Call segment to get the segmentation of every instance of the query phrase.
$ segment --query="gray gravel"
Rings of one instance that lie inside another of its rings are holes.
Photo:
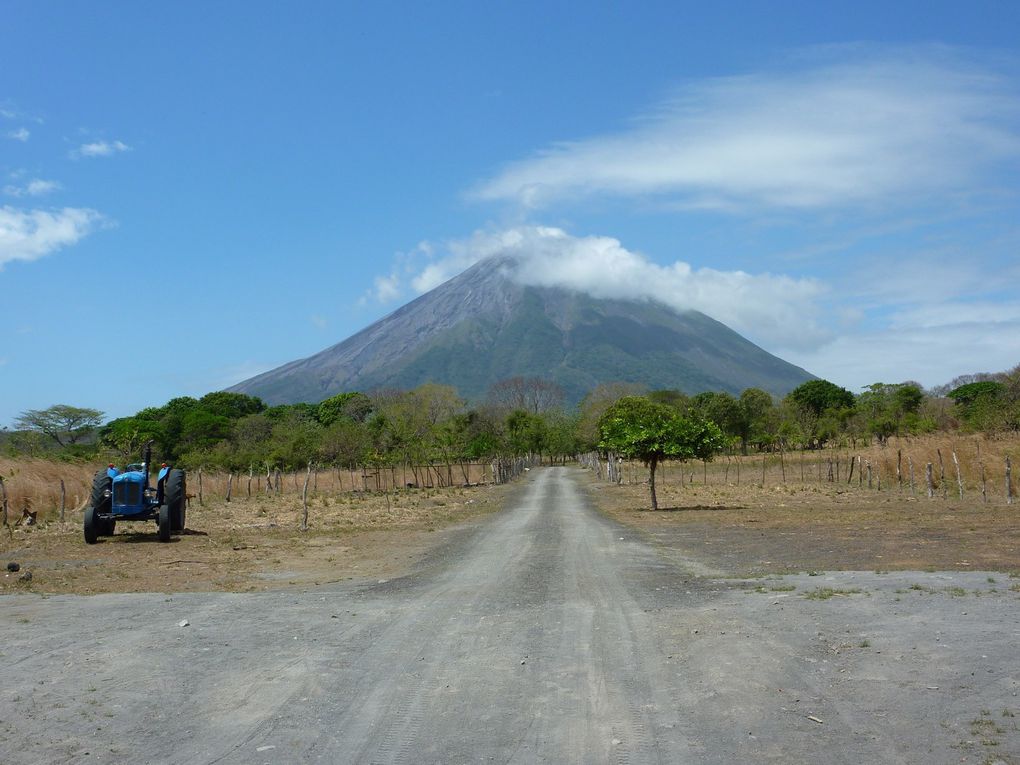
[[[686,763],[1020,763],[1020,630],[1018,581],[1001,574],[841,572],[746,581],[700,576],[589,509],[577,487],[581,472],[560,467],[531,472],[512,505],[439,550],[415,573],[397,580],[299,592],[244,594],[9,596],[0,598],[0,763],[347,763]]]

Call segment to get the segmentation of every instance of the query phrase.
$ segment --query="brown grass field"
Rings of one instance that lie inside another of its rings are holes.
[[[165,591],[253,590],[295,586],[307,587],[352,578],[387,578],[408,568],[439,543],[450,528],[500,508],[507,486],[480,485],[465,488],[401,489],[385,492],[313,492],[308,499],[308,530],[302,530],[303,508],[300,490],[271,495],[236,496],[228,504],[221,495],[206,494],[203,505],[193,496],[187,516],[187,531],[167,544],[157,542],[155,522],[118,523],[115,535],[90,546],[83,542],[81,510],[67,509],[64,523],[56,519],[56,511],[41,513],[37,524],[0,528],[0,568],[12,560],[21,566],[21,573],[0,573],[0,592],[80,593]],[[29,583],[20,578],[25,570],[33,572]]]
[[[1005,458],[1020,459],[1020,438],[989,439],[972,437],[950,439],[944,436],[895,441],[884,447],[749,457],[723,457],[709,464],[668,464],[656,475],[660,511],[650,512],[646,468],[636,462],[625,465],[621,486],[594,480],[590,489],[594,501],[604,513],[635,529],[666,551],[712,570],[737,576],[819,570],[984,570],[1020,573],[1020,497],[1008,505],[1005,484]],[[929,499],[925,478],[927,462],[933,463],[934,496]],[[849,460],[859,455],[865,468],[864,477],[857,467],[848,482]],[[839,481],[828,481],[829,462],[839,459]],[[964,494],[961,499],[952,452],[959,462]],[[941,482],[937,450],[942,451],[946,479]],[[901,454],[902,483],[896,479],[897,452]],[[914,489],[909,484],[908,456],[914,467]],[[981,465],[985,468],[985,492],[982,496]],[[869,489],[866,467],[870,461],[872,468]]]
[[[660,512],[648,512],[647,470],[638,463],[625,464],[621,486],[589,478],[591,497],[602,512],[633,528],[669,555],[720,575],[748,575],[819,570],[957,569],[1020,572],[1020,500],[1006,504],[1005,459],[1020,460],[1020,438],[942,437],[894,441],[886,447],[746,457],[722,457],[709,464],[666,464],[658,473]],[[139,591],[244,590],[313,585],[354,577],[390,577],[414,564],[459,524],[499,509],[513,485],[374,490],[376,479],[382,487],[406,483],[402,470],[375,474],[322,471],[310,484],[308,531],[301,531],[303,474],[283,475],[280,495],[265,493],[264,477],[255,477],[248,497],[247,475],[233,477],[233,502],[225,502],[227,476],[204,474],[202,504],[197,497],[197,473],[189,473],[188,532],[167,545],[156,542],[155,523],[120,523],[114,537],[86,546],[80,528],[95,466],[0,458],[0,468],[8,493],[10,528],[0,528],[0,565],[15,561],[33,574],[31,581],[0,571],[0,592],[24,591],[89,593]],[[871,485],[856,467],[849,483],[846,474],[852,456],[871,466]],[[933,463],[934,498],[927,498],[925,466]],[[65,521],[59,521],[60,479],[66,486]],[[965,495],[960,499],[952,453],[959,460]],[[21,522],[24,509],[38,513],[35,526]],[[941,449],[946,479],[940,482],[937,449]],[[897,452],[901,453],[902,484],[896,477]],[[914,488],[910,487],[907,458],[914,465]],[[838,460],[839,481],[827,479],[831,459],[834,479]],[[471,482],[487,478],[476,465]],[[984,464],[985,496],[980,476]]]

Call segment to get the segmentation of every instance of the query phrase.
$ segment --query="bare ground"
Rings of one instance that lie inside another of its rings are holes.
[[[10,533],[0,528],[0,593],[23,591],[82,594],[132,592],[249,591],[337,582],[348,579],[389,577],[408,568],[444,538],[444,531],[492,512],[499,507],[507,487],[477,486],[464,488],[395,491],[388,493],[321,494],[310,499],[308,530],[301,531],[303,513],[300,498],[266,496],[208,501],[202,506],[192,499],[185,533],[166,544],[157,542],[155,522],[119,523],[114,535],[90,546],[83,541],[81,513],[69,513],[67,522],[43,522],[35,526],[19,526]],[[13,574],[2,570],[10,562],[17,562],[21,570]],[[27,570],[33,575],[27,583],[22,576]]]
[[[649,541],[726,575],[757,575],[820,570],[942,570],[1020,572],[1020,505],[981,502],[980,494],[961,500],[912,496],[908,491],[877,491],[831,484],[791,484],[762,488],[755,485],[680,485],[676,482],[658,487],[659,512],[649,511],[648,483],[617,485],[592,480],[588,492],[599,509],[612,518],[640,531]]]

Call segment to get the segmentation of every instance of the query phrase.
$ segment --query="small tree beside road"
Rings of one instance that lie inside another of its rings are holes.
[[[599,420],[599,447],[625,457],[639,460],[649,468],[649,479],[651,510],[658,510],[655,482],[655,474],[659,463],[666,459],[677,459],[683,461],[694,459],[710,460],[723,443],[722,431],[714,423],[684,416],[671,407],[651,401],[644,397],[631,396],[622,398],[609,407]]]

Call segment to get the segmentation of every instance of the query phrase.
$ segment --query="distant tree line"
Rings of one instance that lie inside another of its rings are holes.
[[[675,390],[647,390],[630,383],[600,384],[576,407],[564,408],[563,393],[554,383],[534,378],[512,378],[493,385],[484,404],[469,405],[451,385],[426,384],[414,389],[340,393],[319,403],[269,406],[255,396],[219,391],[198,398],[181,397],[105,423],[101,411],[62,404],[21,413],[13,430],[0,430],[0,448],[6,453],[89,460],[134,458],[149,440],[160,459],[184,466],[239,471],[270,466],[288,471],[312,464],[339,466],[451,464],[529,455],[560,461],[582,452],[612,448],[623,454],[621,435],[632,431],[624,421],[650,417],[668,430],[712,424],[694,450],[703,459],[705,450],[738,454],[884,443],[888,438],[950,430],[993,433],[1020,430],[1020,365],[1007,372],[964,376],[928,392],[915,382],[876,383],[855,394],[827,380],[808,380],[780,400],[762,389],[748,388],[738,395],[708,391],[691,396]],[[633,401],[616,412],[616,437],[607,432],[605,415],[619,400],[636,397],[655,406],[651,409]]]

